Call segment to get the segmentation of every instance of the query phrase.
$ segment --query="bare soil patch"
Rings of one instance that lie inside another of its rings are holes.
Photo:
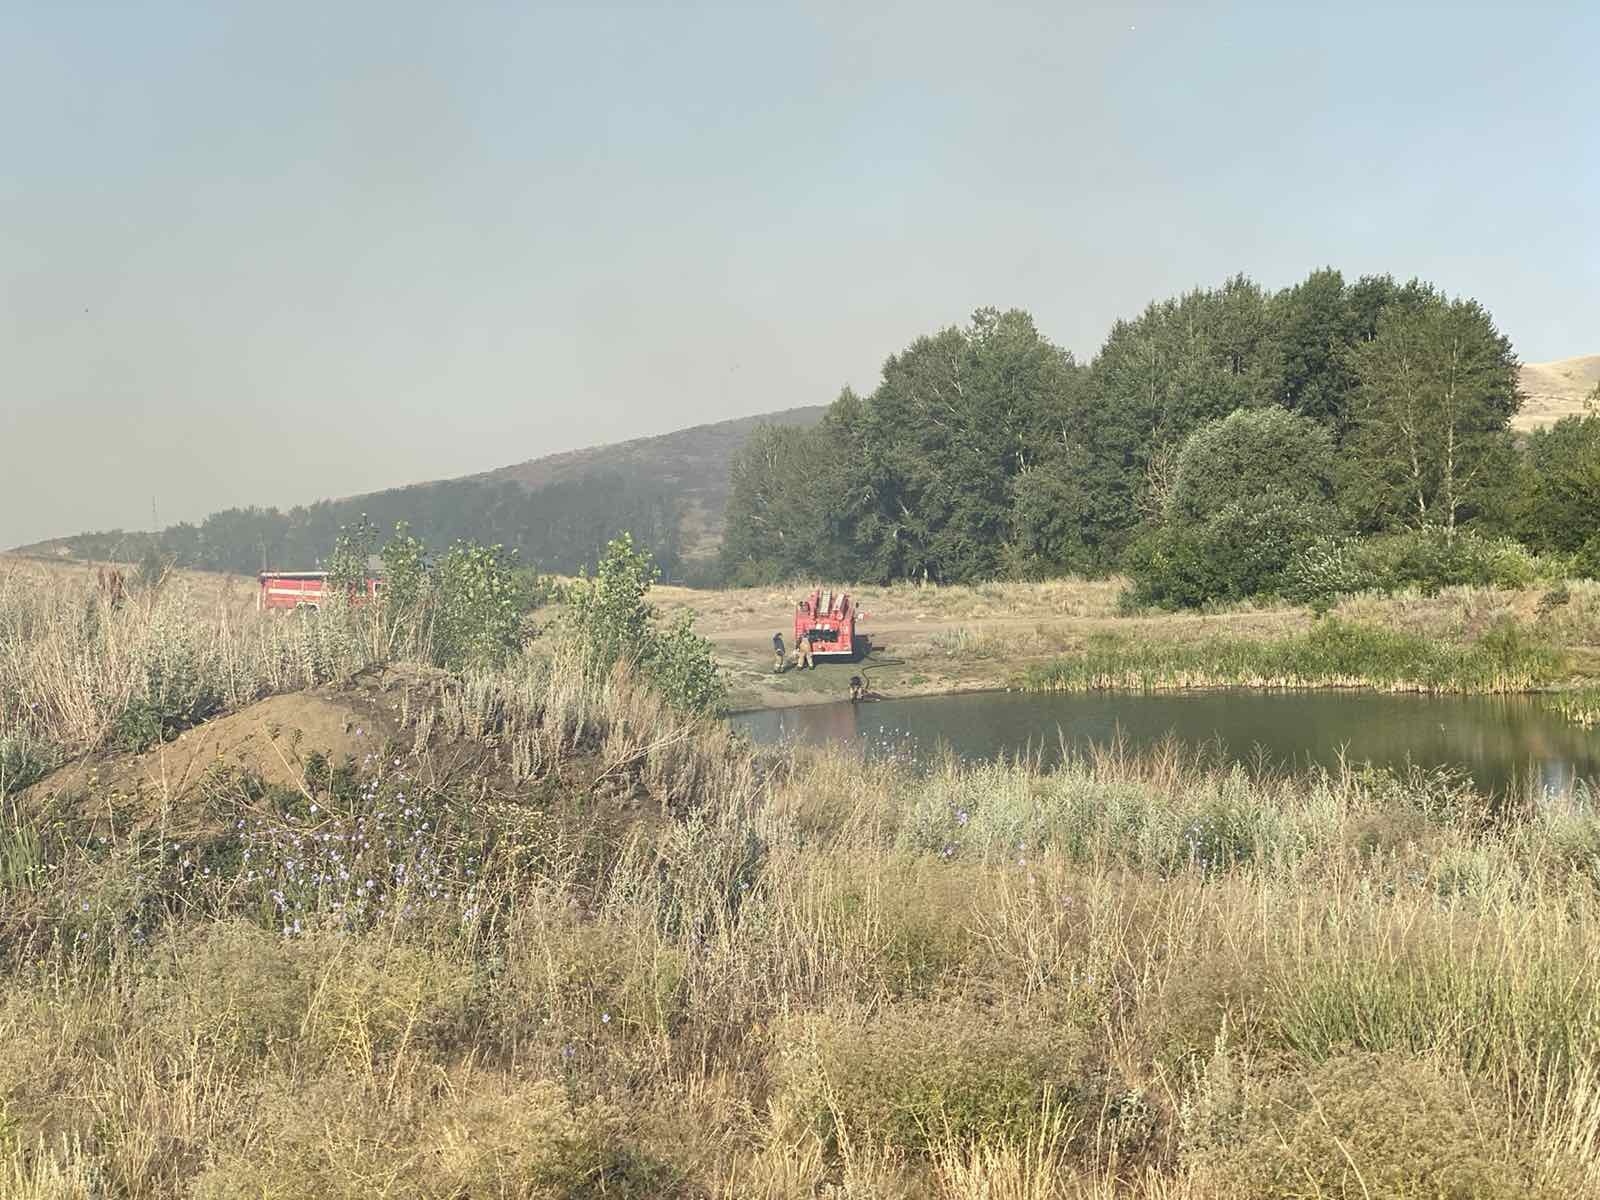
[[[383,755],[411,755],[418,737],[408,718],[435,701],[449,680],[445,673],[409,666],[367,671],[347,681],[271,697],[186,730],[173,740],[141,753],[111,752],[88,756],[65,766],[29,789],[20,799],[22,808],[49,808],[124,831],[157,822],[182,830],[205,824],[206,792],[242,775],[263,785],[309,792],[307,771],[317,758],[329,767],[370,767]],[[435,761],[493,771],[493,752],[483,746],[430,746]]]

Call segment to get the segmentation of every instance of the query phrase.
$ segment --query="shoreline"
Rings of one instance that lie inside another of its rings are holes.
[[[1513,697],[1528,698],[1579,695],[1594,685],[1595,680],[1585,679],[1574,683],[1486,692],[1387,686],[1371,683],[1350,683],[1254,684],[1246,681],[1140,687],[1118,685],[1078,688],[1031,688],[1013,685],[988,686],[976,685],[881,696],[860,703],[943,698],[953,696],[1015,693],[1042,696],[1116,693],[1130,695],[1216,694],[1220,692],[1285,693],[1338,692],[1397,696],[1408,695],[1429,698],[1480,698]],[[817,698],[785,697],[782,702],[764,705],[729,708],[721,714],[724,718],[849,703],[848,698]]]
[[[863,661],[773,674],[769,639],[792,620],[792,588],[750,588],[711,593],[662,588],[663,617],[686,610],[713,648],[728,689],[728,714],[814,706],[847,699],[850,674],[863,673],[871,691],[893,699],[1007,690],[1195,691],[1239,687],[1255,690],[1345,689],[1450,694],[1528,694],[1586,691],[1600,682],[1600,584],[1573,585],[1569,602],[1552,613],[1541,606],[1543,590],[1446,589],[1431,597],[1415,593],[1352,595],[1323,618],[1301,605],[1244,606],[1203,612],[1121,614],[1115,581],[1060,581],[1044,584],[998,584],[961,588],[862,588],[857,600],[872,616],[865,628],[874,648]]]

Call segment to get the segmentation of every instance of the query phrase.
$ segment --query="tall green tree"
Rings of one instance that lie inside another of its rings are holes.
[[[1358,381],[1347,465],[1347,504],[1364,529],[1436,525],[1452,531],[1462,522],[1482,515],[1496,493],[1496,478],[1511,469],[1514,455],[1508,424],[1522,402],[1517,383],[1518,362],[1508,339],[1497,330],[1490,315],[1473,300],[1451,300],[1432,292],[1419,303],[1393,303],[1379,314],[1374,338],[1354,346],[1348,359]]]
[[[1331,268],[1313,272],[1305,281],[1274,294],[1268,306],[1277,341],[1279,378],[1274,398],[1286,408],[1312,418],[1341,433],[1347,423],[1350,401],[1357,383],[1347,361],[1348,350],[1358,339],[1358,318],[1340,272]]]
[[[1044,578],[1065,573],[1092,574],[1102,568],[1106,559],[1105,548],[1097,542],[1098,523],[1093,520],[1094,484],[1089,453],[1083,446],[1065,438],[1049,447],[1035,462],[1029,464],[1013,479],[1008,573],[1025,578]]]
[[[856,525],[856,538],[871,576],[882,579],[914,577],[953,583],[992,576],[999,570],[1010,526],[1011,484],[1043,446],[1069,424],[1080,373],[1070,353],[1047,340],[1026,312],[982,309],[967,326],[921,338],[886,362],[881,383],[861,410],[863,504]]]
[[[868,498],[860,446],[861,400],[847,388],[815,428],[761,427],[733,457],[730,469],[730,491],[721,557],[724,578],[739,583],[771,582],[808,574],[854,579],[861,574],[855,531],[856,518]]]
[[[1526,457],[1527,485],[1519,525],[1522,536],[1539,551],[1578,552],[1593,544],[1600,555],[1600,387],[1595,388],[1587,415],[1566,417],[1547,429],[1536,430],[1529,438]]]
[[[1176,448],[1199,426],[1241,408],[1272,404],[1281,372],[1267,298],[1257,285],[1240,275],[1214,290],[1197,290],[1149,307],[1135,320],[1117,322],[1092,365],[1087,407],[1074,422],[1090,460],[1085,473],[1092,479],[1093,509],[1086,517],[1095,528],[1091,541],[1115,549],[1156,505],[1153,497],[1169,474]]]

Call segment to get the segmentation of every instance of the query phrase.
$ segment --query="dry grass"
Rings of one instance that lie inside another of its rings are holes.
[[[1262,776],[1204,765],[1171,749],[1136,759],[1110,752],[1042,775],[1021,765],[948,766],[925,775],[828,752],[753,753],[717,725],[683,719],[623,674],[591,679],[559,651],[407,701],[379,764],[351,772],[308,769],[289,787],[233,776],[190,802],[206,810],[181,839],[13,802],[0,823],[0,1195],[24,1197],[469,1196],[1129,1198],[1203,1200],[1284,1195],[1284,1174],[1313,1168],[1314,1194],[1586,1195],[1600,1190],[1600,853],[1594,795],[1535,795],[1508,811],[1444,776],[1349,772]],[[29,601],[9,617],[9,719],[29,720],[19,698],[73,695],[69,677],[36,668],[62,657],[100,681],[121,679],[186,612],[173,644],[209,647],[223,619],[160,606],[112,614],[98,633],[74,634],[82,602]],[[277,635],[251,629],[215,660],[239,671],[264,660]],[[1366,1119],[1379,1101],[1416,1136],[1394,1139]]]
[[[1524,364],[1521,369],[1520,385],[1527,398],[1513,422],[1513,428],[1525,431],[1547,426],[1567,416],[1582,415],[1587,409],[1587,404],[1600,382],[1600,354],[1536,364]]]
[[[878,620],[915,623],[984,620],[1049,620],[1105,618],[1115,616],[1124,580],[1114,578],[1103,580],[1064,579],[1039,583],[996,582],[972,585],[917,585],[904,583],[887,586],[858,586],[850,589],[860,608]],[[783,586],[705,591],[671,587],[659,588],[652,595],[664,608],[685,607],[698,614],[698,625],[712,635],[753,625],[764,628],[774,620],[792,617],[794,605],[817,581],[796,581]]]

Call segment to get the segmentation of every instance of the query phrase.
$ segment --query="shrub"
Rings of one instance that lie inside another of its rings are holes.
[[[1278,409],[1242,410],[1196,429],[1179,452],[1173,486],[1158,525],[1132,544],[1124,563],[1132,579],[1131,602],[1176,608],[1279,592],[1285,585],[1285,570],[1300,551],[1336,530],[1340,519],[1331,501],[1332,447],[1328,432],[1311,420]]]
[[[1377,586],[1377,579],[1362,557],[1358,540],[1346,537],[1324,536],[1315,539],[1299,549],[1291,556],[1284,573],[1283,590],[1288,598],[1322,607],[1327,605],[1340,596],[1368,590]]]
[[[595,669],[603,673],[622,660],[636,665],[647,657],[653,611],[645,596],[659,576],[648,551],[636,549],[631,532],[609,542],[592,578],[582,571],[565,595],[570,611],[572,624]]]
[[[1434,526],[1372,538],[1361,543],[1357,555],[1376,587],[1389,591],[1412,587],[1431,595],[1448,586],[1467,585],[1513,589],[1527,586],[1540,576],[1540,562],[1523,546],[1511,538],[1489,538],[1470,530],[1449,530]]]
[[[364,588],[367,577],[370,558],[377,548],[377,530],[364,512],[353,526],[341,526],[332,552],[327,563],[329,588],[336,596]]]
[[[413,609],[421,602],[426,583],[425,546],[420,540],[410,535],[406,522],[397,522],[393,537],[383,546],[382,555],[384,574],[383,603],[391,613],[402,612]]]
[[[1172,608],[1198,607],[1211,601],[1235,601],[1253,596],[1276,594],[1286,588],[1288,567],[1302,549],[1326,537],[1337,516],[1331,505],[1299,502],[1282,503],[1269,496],[1232,502],[1195,521],[1169,521],[1133,542],[1124,563],[1131,577],[1130,599],[1133,604]]]
[[[686,611],[679,614],[667,630],[653,635],[651,653],[646,665],[646,675],[675,707],[690,711],[709,712],[718,708],[725,700],[726,690],[714,661],[711,642],[693,632],[693,615]]]
[[[610,541],[593,577],[581,575],[566,592],[572,632],[583,651],[589,672],[601,676],[620,662],[643,671],[675,707],[692,712],[711,712],[720,706],[726,696],[713,656],[711,644],[693,632],[691,615],[683,612],[664,633],[654,626],[655,611],[646,598],[659,574],[648,551],[636,549],[631,533]]]
[[[137,752],[173,738],[177,733],[209,717],[223,707],[221,655],[215,643],[174,609],[160,609],[145,629],[136,654],[136,691],[112,722],[111,741],[119,747]]]
[[[1600,581],[1600,534],[1596,534],[1588,539],[1575,554],[1571,562],[1571,572],[1574,576]]]
[[[458,542],[437,562],[432,579],[432,630],[435,661],[456,671],[470,667],[493,667],[502,662],[518,643],[521,618],[521,591],[514,575],[515,552],[506,552],[500,545],[486,547],[473,542]]]
[[[1046,1105],[1061,1105],[1086,1118],[1098,1113],[1100,1093],[1083,1074],[1082,1036],[1036,1018],[970,1009],[949,1003],[908,1002],[891,1007],[872,1018],[840,1013],[795,1022],[781,1039],[775,1072],[784,1101],[833,1147],[854,1138],[883,1143],[904,1151],[926,1154],[937,1142],[1024,1141]]]

